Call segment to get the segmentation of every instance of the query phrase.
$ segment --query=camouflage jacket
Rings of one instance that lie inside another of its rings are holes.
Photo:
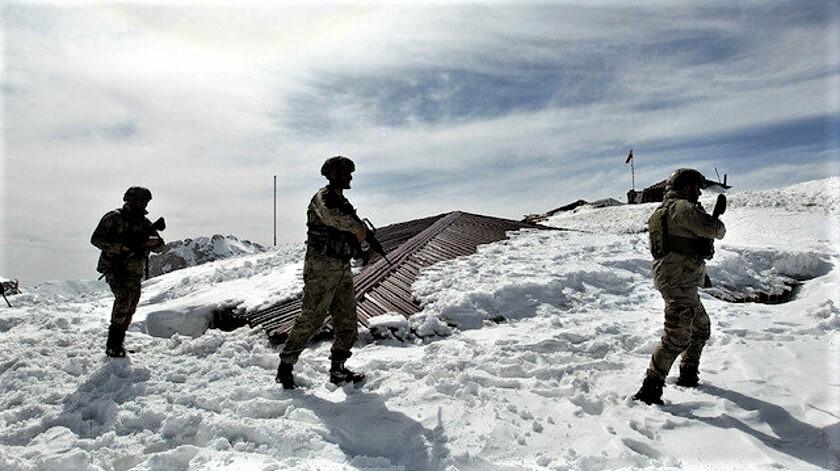
[[[328,186],[319,190],[310,201],[307,212],[307,256],[327,256],[346,262],[352,258],[360,256],[361,247],[352,231],[361,225],[355,216],[355,210],[350,202],[341,193]]]
[[[97,271],[101,273],[116,272],[134,276],[142,276],[145,270],[146,259],[150,251],[159,252],[163,250],[163,244],[154,249],[143,248],[143,244],[152,236],[160,237],[158,232],[152,227],[152,223],[145,217],[146,211],[140,214],[125,207],[108,212],[102,217],[91,238],[91,243],[102,251],[97,266]]]
[[[674,190],[666,192],[665,198],[661,207],[667,209],[666,221],[668,234],[688,241],[695,240],[699,245],[713,239],[722,239],[726,232],[723,222],[705,212],[701,204],[689,201],[686,196]],[[657,288],[662,289],[702,286],[705,274],[705,262],[702,256],[669,251],[665,256],[653,260],[654,283]]]

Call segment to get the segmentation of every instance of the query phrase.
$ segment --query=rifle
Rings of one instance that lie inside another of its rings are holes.
[[[727,206],[727,197],[723,194],[719,194],[717,197],[716,203],[714,207],[712,215],[714,218],[718,218],[726,212]]]
[[[366,228],[366,235],[365,240],[372,250],[383,257],[390,267],[393,267],[393,265],[387,256],[382,245],[375,236],[377,230],[368,218],[361,219],[353,209],[350,213],[354,220]]]
[[[117,263],[121,264],[133,256],[144,256],[146,259],[145,276],[147,280],[149,276],[148,259],[149,255],[143,245],[152,238],[152,234],[143,234],[139,240],[130,241],[129,245],[130,249],[128,252],[112,261],[112,266]],[[166,224],[163,217],[159,217],[151,226],[151,229],[158,232],[164,231],[166,228]],[[99,280],[106,276],[107,271],[100,275]]]
[[[376,229],[369,219],[365,218],[363,221],[367,230],[366,237],[365,241],[368,243],[373,251],[381,255],[386,261],[391,268],[393,265],[387,256],[385,252],[383,247],[376,237]]]

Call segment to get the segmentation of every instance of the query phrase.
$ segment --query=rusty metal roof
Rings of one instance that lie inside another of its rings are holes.
[[[477,246],[506,239],[508,232],[526,228],[547,229],[551,228],[534,224],[456,211],[426,218],[391,225],[378,229],[377,235],[393,265],[389,266],[385,260],[380,257],[374,259],[353,279],[356,292],[358,322],[366,327],[371,318],[390,312],[399,313],[407,317],[421,310],[422,306],[414,299],[411,292],[412,284],[421,270],[436,263],[475,253]],[[283,341],[301,310],[302,300],[298,298],[258,311],[244,315],[250,327],[262,327],[273,341]]]

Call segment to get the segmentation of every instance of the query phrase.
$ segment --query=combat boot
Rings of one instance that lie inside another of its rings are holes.
[[[285,363],[281,361],[278,368],[275,380],[278,383],[282,384],[283,388],[288,390],[296,388],[296,386],[293,374],[293,364]]]
[[[693,388],[697,386],[699,382],[698,369],[698,365],[680,365],[680,374],[676,384],[680,386]]]
[[[649,405],[652,404],[656,404],[660,405],[664,404],[661,398],[664,384],[664,381],[655,376],[650,375],[646,376],[640,389],[633,397],[633,399],[641,401]]]
[[[330,382],[336,385],[342,385],[351,382],[358,384],[365,379],[365,374],[354,372],[345,367],[344,360],[337,360],[333,359],[330,370]]]
[[[113,358],[122,358],[126,356],[126,352],[123,346],[126,332],[121,327],[110,326],[109,329],[108,338],[106,344],[106,356]]]

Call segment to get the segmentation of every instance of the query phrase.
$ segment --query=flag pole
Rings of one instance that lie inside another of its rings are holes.
[[[631,159],[631,170],[632,186],[632,190],[635,191],[635,173],[634,162],[635,158]]]

